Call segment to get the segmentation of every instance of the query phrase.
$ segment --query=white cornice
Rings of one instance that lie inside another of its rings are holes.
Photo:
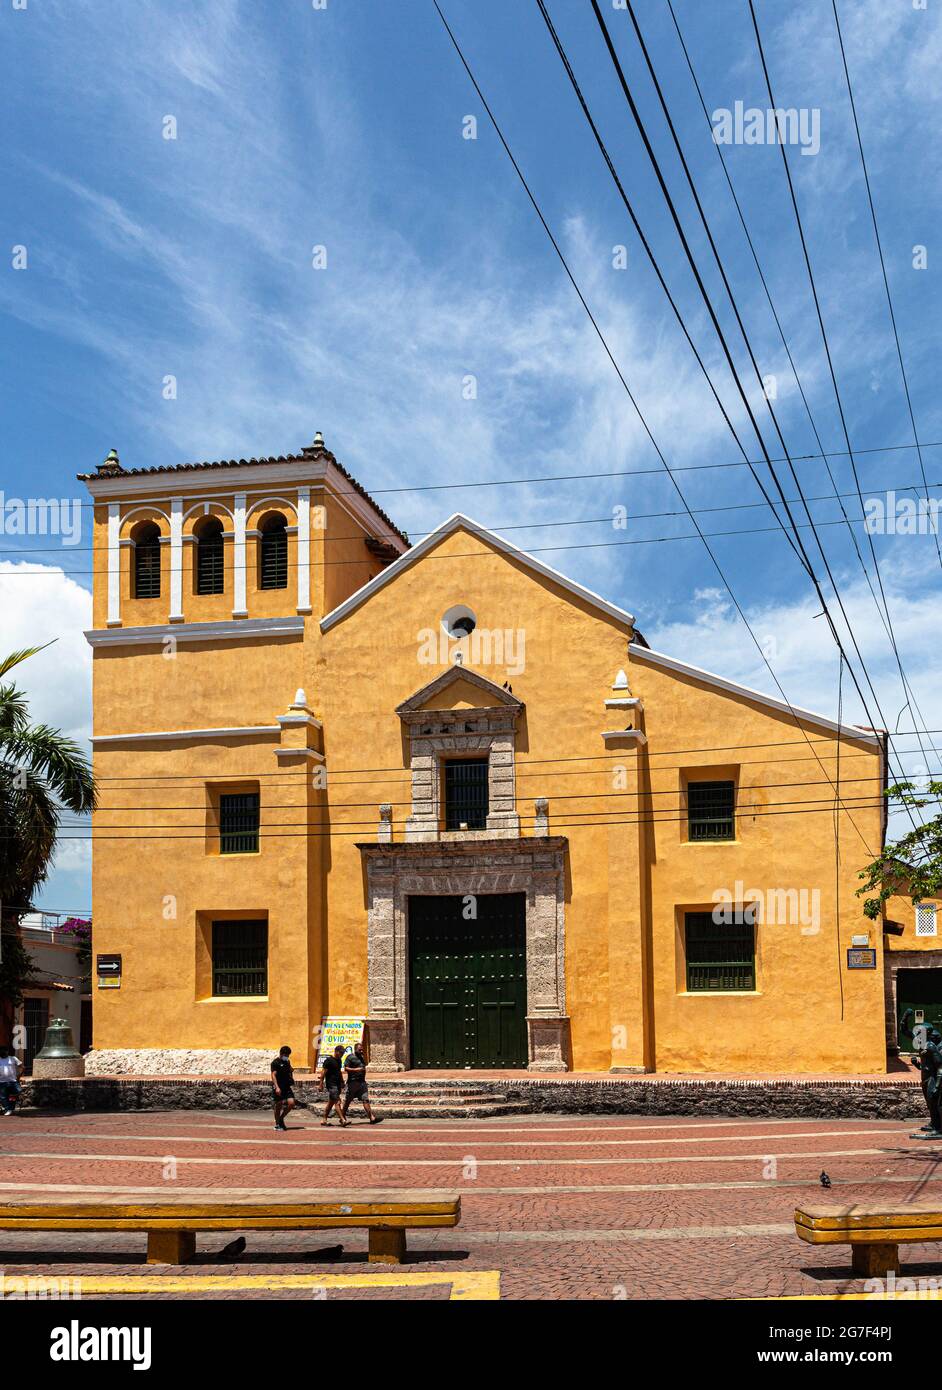
[[[86,639],[92,647],[109,647],[125,645],[158,645],[171,638],[178,642],[218,642],[246,640],[254,638],[303,637],[304,619],[298,615],[274,618],[234,620],[198,623],[179,623],[121,628],[93,629],[85,632]]]
[[[738,696],[777,710],[791,716],[797,716],[799,721],[812,723],[849,738],[870,743],[879,748],[883,745],[881,733],[839,724],[829,718],[756,691],[648,648],[642,648],[633,643],[629,649],[632,662],[639,659],[693,678]]]
[[[130,501],[155,504],[172,495],[187,497],[197,494],[200,500],[212,500],[259,488],[269,490],[279,485],[312,486],[323,484],[337,501],[374,536],[404,550],[405,542],[379,514],[374,505],[358,491],[336,465],[324,460],[299,459],[278,463],[238,465],[228,470],[224,468],[195,468],[163,473],[103,475],[86,479],[85,483],[97,504],[112,501]],[[226,483],[220,486],[220,477],[226,478]]]
[[[280,735],[280,725],[270,726],[251,726],[141,732],[93,736],[91,741],[94,746],[122,743],[154,741],[185,741],[197,739],[206,741],[219,738],[254,737],[264,736],[271,737]]]
[[[451,516],[443,524],[401,555],[384,570],[324,617],[321,621],[321,630],[326,631],[347,616],[405,570],[418,561],[446,537],[461,529],[484,540],[502,553],[554,582],[607,615],[630,627],[635,623],[632,615],[556,571],[491,531],[459,513]]]
[[[96,501],[135,499],[151,494],[154,498],[163,499],[171,495],[189,496],[197,492],[201,500],[212,495],[227,496],[257,487],[268,489],[280,483],[299,485],[314,484],[326,478],[328,466],[325,462],[301,458],[284,462],[237,465],[231,468],[197,467],[156,473],[103,475],[83,480]],[[226,478],[226,485],[219,485],[222,477]]]

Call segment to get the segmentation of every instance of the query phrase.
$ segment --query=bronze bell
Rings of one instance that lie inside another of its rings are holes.
[[[65,1018],[53,1018],[47,1028],[42,1049],[36,1055],[36,1060],[78,1059],[81,1055],[75,1046],[71,1027]]]

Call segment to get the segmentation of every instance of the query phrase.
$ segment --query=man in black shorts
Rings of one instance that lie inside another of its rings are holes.
[[[341,1103],[341,1093],[344,1085],[341,1059],[344,1051],[343,1045],[336,1045],[332,1056],[325,1056],[322,1065],[319,1088],[327,1090],[328,1100],[321,1123],[323,1127],[329,1124],[329,1117],[332,1109],[336,1109],[341,1126],[345,1127],[347,1123]]]
[[[380,1123],[382,1118],[373,1116],[370,1104],[366,1076],[367,1063],[362,1051],[362,1044],[356,1043],[352,1052],[347,1057],[344,1064],[347,1078],[346,1093],[343,1108],[343,1118],[347,1116],[351,1101],[360,1100],[371,1124]]]
[[[278,1058],[271,1063],[271,1077],[273,1090],[274,1126],[276,1130],[287,1130],[284,1120],[286,1115],[296,1104],[293,1091],[293,1069],[290,1062],[291,1049],[287,1046],[281,1046]]]

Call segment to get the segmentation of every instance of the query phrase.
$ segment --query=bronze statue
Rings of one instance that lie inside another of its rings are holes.
[[[942,1035],[935,1027],[928,1032],[924,1046],[912,1063],[920,1068],[923,1091],[929,1111],[930,1123],[919,1132],[909,1137],[924,1139],[942,1139]]]

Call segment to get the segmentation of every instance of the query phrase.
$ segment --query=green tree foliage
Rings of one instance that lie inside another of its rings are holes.
[[[873,921],[881,916],[886,902],[891,897],[901,893],[916,902],[942,896],[942,811],[922,824],[918,824],[896,841],[887,844],[882,853],[861,872],[862,887],[857,890],[859,895],[868,894],[863,905],[864,914]],[[914,810],[928,806],[938,806],[942,797],[942,782],[930,780],[922,791],[910,782],[900,782],[889,787],[886,792],[889,801],[901,808]]]
[[[31,907],[34,894],[47,877],[53,856],[62,811],[85,814],[94,809],[96,793],[90,764],[76,743],[58,730],[30,722],[26,696],[13,684],[3,680],[9,671],[42,649],[29,648],[0,659],[0,905],[2,909],[0,945],[0,1037],[8,1034],[13,1010],[22,998],[22,983],[30,974],[30,962],[19,935],[20,920]]]

